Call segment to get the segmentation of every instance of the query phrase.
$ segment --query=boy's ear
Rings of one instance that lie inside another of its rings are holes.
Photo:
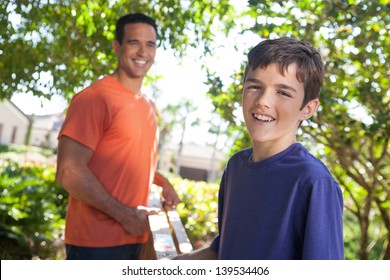
[[[300,120],[302,121],[310,118],[316,111],[319,105],[319,100],[318,98],[316,99],[310,100],[304,107],[301,111],[302,113]]]

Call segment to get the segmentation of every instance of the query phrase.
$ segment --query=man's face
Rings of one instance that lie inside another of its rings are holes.
[[[153,63],[155,58],[157,45],[156,44],[156,32],[152,26],[144,23],[136,23],[134,24],[126,24],[124,27],[124,35],[122,44],[116,41],[114,43],[114,50],[118,58],[118,67],[119,71],[124,71],[129,78],[134,79],[143,79],[146,75]]]
[[[296,132],[300,122],[313,114],[318,104],[318,100],[309,103],[300,111],[304,96],[304,84],[298,81],[296,77],[296,68],[295,64],[290,65],[284,75],[279,72],[276,64],[272,64],[265,68],[258,68],[254,70],[249,69],[244,83],[242,100],[243,114],[248,131],[255,145],[263,145],[271,147],[277,145],[288,146],[296,141]]]

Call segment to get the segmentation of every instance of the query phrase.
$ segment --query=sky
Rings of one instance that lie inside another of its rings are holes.
[[[208,127],[206,123],[212,117],[211,113],[213,109],[211,101],[206,95],[208,88],[204,83],[206,80],[206,75],[202,68],[201,61],[194,58],[198,56],[195,50],[182,59],[175,58],[172,51],[168,50],[159,49],[156,56],[156,60],[150,71],[154,74],[163,76],[156,84],[159,93],[158,98],[154,100],[157,106],[160,110],[170,104],[176,104],[185,98],[190,100],[197,108],[195,112],[191,114],[190,119],[200,117],[202,121],[203,125],[196,127],[188,128],[185,135],[184,142],[189,143],[195,143],[201,145],[209,144],[215,140],[215,136],[207,135]],[[15,93],[11,100],[16,105],[26,114],[31,115],[43,115],[59,113],[65,110],[68,105],[67,101],[60,96],[54,95],[50,101],[42,97],[36,97],[31,94],[23,93]],[[220,58],[211,63],[216,66],[216,70],[218,74],[228,79],[240,65],[242,59],[240,55],[228,49],[221,49],[218,55]],[[180,131],[175,129],[173,137],[173,142],[177,144],[180,140]],[[142,92],[146,95],[151,96],[151,89],[144,87]],[[222,143],[225,140],[221,139]]]

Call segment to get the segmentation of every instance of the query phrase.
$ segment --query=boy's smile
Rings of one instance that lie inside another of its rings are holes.
[[[254,157],[257,149],[261,149],[262,153],[266,152],[265,157],[271,156],[285,149],[296,142],[296,132],[300,122],[305,119],[309,118],[315,111],[318,105],[318,99],[312,100],[300,111],[304,97],[304,84],[298,81],[296,75],[296,67],[294,63],[288,67],[283,76],[279,71],[278,64],[272,64],[265,68],[258,68],[254,70],[249,69],[244,84],[242,102],[243,112],[246,125],[254,144]],[[259,160],[264,159],[260,155]]]

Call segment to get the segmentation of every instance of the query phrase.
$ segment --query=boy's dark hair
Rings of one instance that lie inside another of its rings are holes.
[[[124,26],[127,24],[143,23],[151,25],[154,29],[156,33],[156,37],[158,33],[157,30],[157,26],[155,20],[143,14],[139,13],[135,13],[133,14],[128,14],[123,16],[117,20],[116,25],[116,40],[121,44],[122,44],[124,35]]]
[[[285,37],[277,39],[262,41],[251,50],[248,55],[248,63],[245,70],[244,79],[244,83],[249,70],[249,69],[254,70],[258,68],[265,68],[273,63],[277,64],[280,72],[283,76],[289,65],[295,63],[297,67],[297,71],[296,76],[298,81],[304,83],[304,98],[301,110],[309,101],[319,97],[320,91],[324,78],[324,65],[321,57],[318,51],[308,43],[303,41],[299,41],[292,38]]]

